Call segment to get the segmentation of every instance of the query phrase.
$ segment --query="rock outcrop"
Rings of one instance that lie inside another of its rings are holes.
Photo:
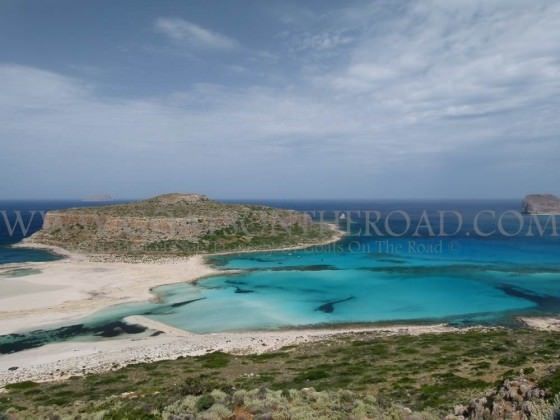
[[[550,194],[533,194],[531,195],[527,195],[523,201],[522,206],[522,212],[528,214],[549,214],[560,215],[560,198],[554,195]]]
[[[533,410],[535,404],[543,401],[546,395],[545,391],[529,380],[523,377],[513,379],[506,379],[498,389],[489,393],[483,397],[471,400],[468,405],[457,405],[454,409],[454,414],[446,417],[446,420],[454,420],[473,419],[477,420],[490,419],[510,419],[525,420],[533,418]]]
[[[333,235],[332,229],[313,222],[308,214],[262,206],[218,203],[201,194],[166,194],[142,201],[126,204],[52,211],[47,213],[42,229],[30,238],[29,242],[56,246],[71,250],[93,253],[127,254],[146,254],[159,253],[184,254],[273,248],[321,242]]]

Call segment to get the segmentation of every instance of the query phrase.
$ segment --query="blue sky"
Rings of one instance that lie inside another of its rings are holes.
[[[521,197],[530,192],[560,192],[560,3],[556,1],[483,0],[369,1],[152,1],[0,0],[0,198],[70,198],[102,193],[131,199],[170,191],[199,192],[220,198],[461,198]]]

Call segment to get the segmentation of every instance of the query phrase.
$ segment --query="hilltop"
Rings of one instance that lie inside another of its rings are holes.
[[[201,194],[184,194],[175,193],[157,196],[146,200],[123,204],[52,211],[47,213],[42,229],[26,241],[30,243],[61,247],[68,250],[96,254],[139,255],[164,253],[168,255],[189,255],[203,253],[271,249],[318,244],[334,238],[336,234],[330,226],[313,222],[309,215],[290,210],[286,210],[257,205],[231,204],[216,202]]]

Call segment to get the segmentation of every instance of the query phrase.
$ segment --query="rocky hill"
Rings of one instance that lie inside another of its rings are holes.
[[[531,195],[527,195],[524,200],[522,206],[522,212],[529,214],[551,214],[560,215],[560,198],[554,195],[550,194],[533,194]]]
[[[289,210],[276,209],[264,206],[219,203],[199,194],[166,194],[142,201],[126,204],[52,211],[47,213],[42,229],[27,240],[28,242],[56,246],[75,251],[100,254],[119,254],[124,255],[157,254],[172,255],[275,248],[320,243],[334,236],[333,230],[326,225],[314,223],[308,215]]]

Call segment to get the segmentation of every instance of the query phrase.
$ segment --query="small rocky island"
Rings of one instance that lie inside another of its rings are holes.
[[[313,222],[309,215],[290,210],[286,210],[257,205],[229,204],[213,201],[204,195],[174,193],[162,195],[150,199],[125,204],[51,211],[46,214],[43,228],[28,239],[27,243],[55,246],[69,250],[92,254],[139,255],[161,254],[170,255],[187,255],[218,252],[270,249],[323,243],[336,237],[337,233],[328,225]]]
[[[560,198],[554,195],[550,194],[532,194],[526,196],[522,204],[522,212],[526,214],[537,214],[556,215],[560,215]]]

